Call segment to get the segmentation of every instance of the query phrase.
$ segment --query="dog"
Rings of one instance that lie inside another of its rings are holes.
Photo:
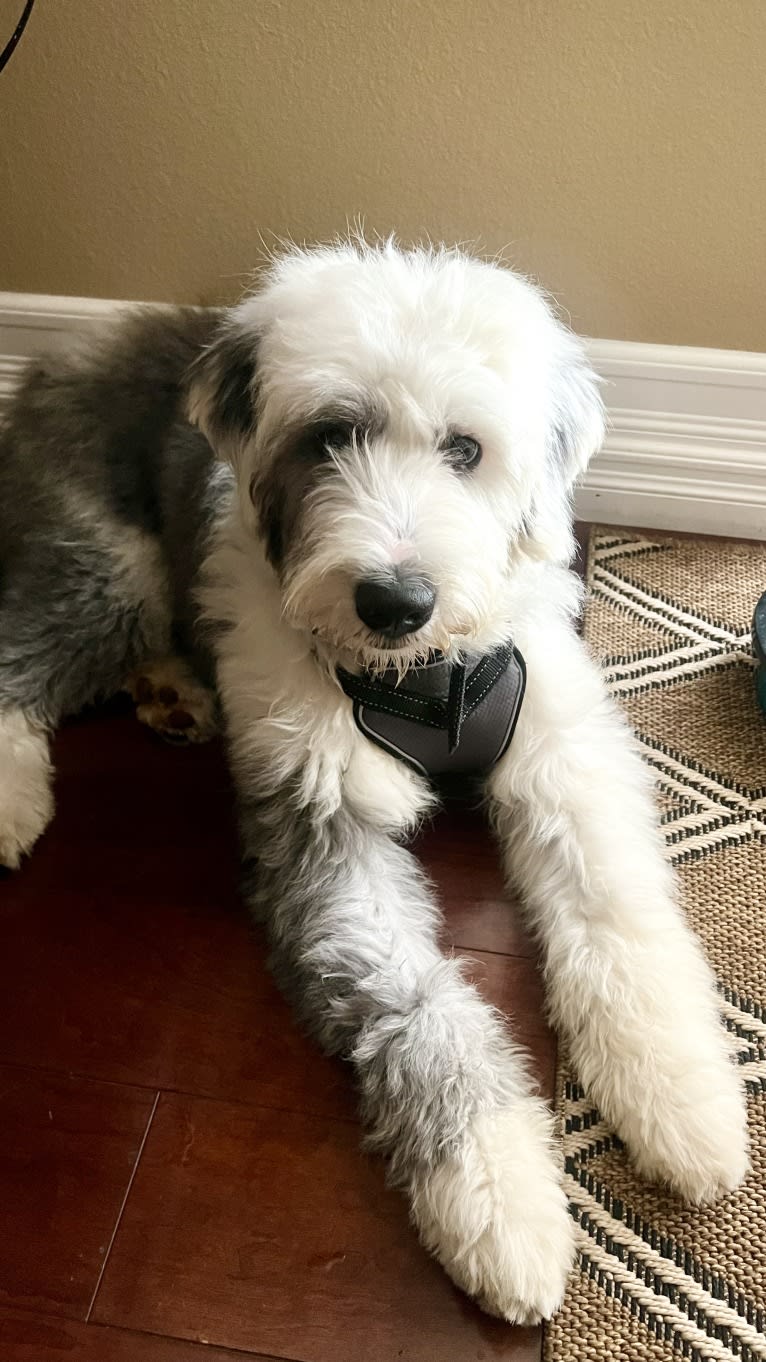
[[[491,1313],[522,1324],[549,1317],[561,1301],[575,1246],[549,1114],[505,1025],[439,948],[439,907],[405,839],[436,803],[437,775],[472,765],[464,744],[481,693],[502,695],[479,764],[483,794],[502,858],[542,952],[549,1010],[589,1094],[643,1173],[698,1204],[738,1186],[748,1167],[743,1096],[718,1018],[712,974],[684,921],[656,827],[650,777],[575,628],[582,595],[573,572],[571,490],[604,437],[604,408],[582,344],[558,320],[541,290],[510,270],[451,249],[344,241],[277,257],[254,292],[229,311],[138,311],[90,350],[32,365],[12,402],[0,443],[0,862],[16,867],[54,815],[48,737],[62,717],[130,683],[142,718],[170,737],[207,737],[221,706],[238,798],[247,900],[269,933],[274,973],[318,1043],[353,1066],[369,1145],[384,1154],[422,1241],[458,1285]]]

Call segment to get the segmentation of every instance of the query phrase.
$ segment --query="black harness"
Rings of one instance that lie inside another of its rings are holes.
[[[431,660],[408,671],[400,683],[395,669],[389,669],[379,677],[370,673],[352,674],[338,667],[337,675],[344,692],[351,698],[356,725],[370,740],[423,775],[434,779],[486,773],[498,761],[510,744],[523,700],[526,678],[524,659],[510,641],[487,654],[453,663],[434,653]]]

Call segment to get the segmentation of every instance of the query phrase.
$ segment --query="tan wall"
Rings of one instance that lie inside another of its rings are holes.
[[[762,0],[38,0],[25,37],[0,82],[0,289],[182,300],[231,298],[259,255],[259,235],[291,233],[297,238],[326,237],[359,213],[378,231],[480,241],[538,277],[566,304],[578,329],[607,337],[766,350],[766,3]],[[10,32],[22,0],[0,0],[1,32]]]

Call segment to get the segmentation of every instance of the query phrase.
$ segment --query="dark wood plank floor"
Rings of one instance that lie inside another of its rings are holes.
[[[360,1153],[353,1092],[345,1066],[321,1056],[299,1030],[266,971],[262,944],[240,902],[229,781],[219,745],[179,752],[154,741],[126,709],[118,706],[69,724],[55,742],[58,814],[37,850],[18,874],[0,881],[0,1357],[5,1362],[230,1362],[245,1355],[302,1362],[532,1362],[540,1357],[540,1330],[517,1330],[487,1318],[464,1297],[418,1246],[400,1196],[386,1189],[381,1163]],[[421,836],[417,847],[445,903],[446,945],[471,958],[471,970],[485,995],[512,1017],[516,1033],[530,1048],[542,1091],[553,1090],[554,1040],[544,1022],[535,955],[501,883],[496,854],[478,813],[449,808]]]

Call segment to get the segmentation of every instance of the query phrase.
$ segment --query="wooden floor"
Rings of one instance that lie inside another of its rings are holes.
[[[360,1153],[351,1078],[342,1064],[325,1059],[300,1032],[266,972],[262,942],[251,928],[237,891],[238,870],[228,777],[218,745],[180,752],[154,741],[129,712],[116,709],[69,724],[56,741],[58,813],[49,831],[21,872],[0,882],[0,1353],[1,1362],[242,1362],[242,1355],[310,1362],[530,1362],[540,1356],[540,1331],[512,1329],[481,1314],[422,1251],[409,1227],[404,1202],[385,1187],[381,1163]],[[465,956],[484,995],[512,1017],[516,1034],[530,1047],[543,1092],[552,1091],[555,1043],[542,1018],[541,992],[532,950],[501,884],[495,852],[478,814],[444,811],[417,844],[446,905],[446,943]]]

